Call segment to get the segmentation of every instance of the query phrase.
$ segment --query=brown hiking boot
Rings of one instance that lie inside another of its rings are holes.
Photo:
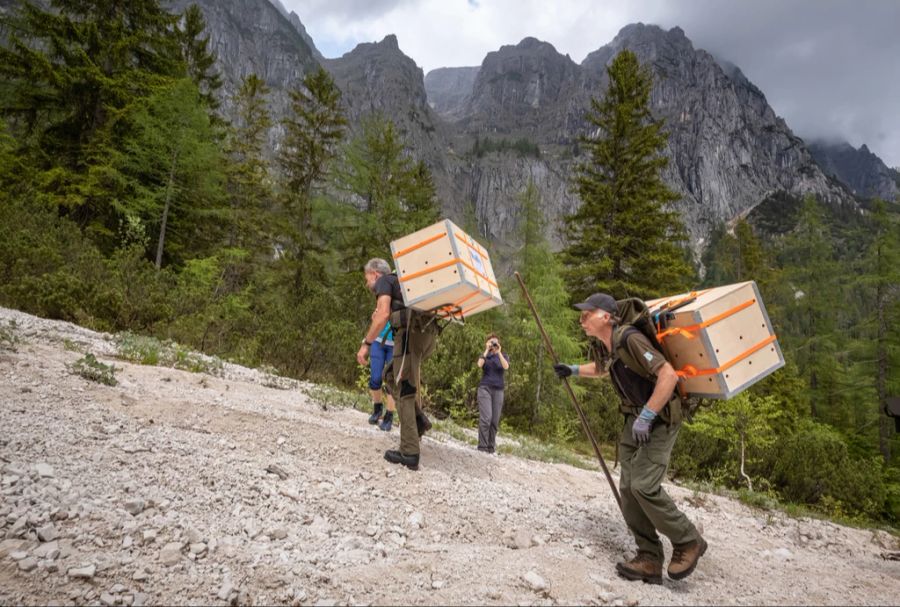
[[[707,550],[707,542],[701,537],[697,540],[679,545],[673,545],[673,554],[668,569],[668,576],[674,580],[680,580],[691,574],[694,570],[700,558]]]
[[[639,580],[651,584],[662,584],[662,561],[650,554],[639,552],[635,558],[627,562],[617,562],[616,567],[617,573],[622,577],[628,580],[635,581]]]

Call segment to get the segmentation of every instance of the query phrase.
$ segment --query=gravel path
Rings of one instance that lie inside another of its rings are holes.
[[[0,344],[0,539],[0,603],[5,604],[466,604],[895,604],[900,596],[900,562],[884,560],[880,554],[900,549],[897,539],[887,534],[758,511],[722,497],[668,487],[678,504],[702,527],[711,547],[689,579],[652,586],[617,579],[613,564],[634,546],[600,473],[506,456],[491,457],[440,434],[424,440],[421,470],[416,473],[383,462],[382,452],[397,445],[397,430],[386,434],[368,425],[364,412],[322,406],[307,395],[308,386],[227,363],[216,376],[127,363],[115,358],[116,347],[110,336],[0,308],[0,329],[15,321],[16,349]],[[87,350],[119,368],[114,388],[88,381],[68,370]]]

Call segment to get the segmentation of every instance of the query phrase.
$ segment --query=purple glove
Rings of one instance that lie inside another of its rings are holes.
[[[640,414],[633,424],[632,429],[632,437],[637,444],[642,446],[648,443],[650,439],[652,426],[654,420],[658,415],[646,406],[644,406]]]

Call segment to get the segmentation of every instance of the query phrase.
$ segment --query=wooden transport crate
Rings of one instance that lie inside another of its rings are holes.
[[[450,220],[445,219],[435,224],[392,242],[391,250],[406,306],[421,311],[434,311],[442,316],[460,318],[468,317],[500,305],[502,300],[487,251],[479,244]]]
[[[657,335],[666,356],[680,376],[679,389],[682,394],[709,398],[728,399],[784,366],[784,358],[755,282],[750,281],[646,302],[651,311],[664,321]]]

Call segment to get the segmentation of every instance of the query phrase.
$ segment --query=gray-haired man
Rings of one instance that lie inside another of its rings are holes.
[[[376,294],[376,307],[369,327],[357,355],[357,361],[364,366],[369,354],[369,348],[389,321],[394,329],[394,358],[384,374],[384,385],[388,391],[394,393],[400,418],[400,450],[386,450],[384,458],[390,462],[402,464],[413,470],[418,470],[420,449],[420,437],[431,427],[431,423],[418,406],[416,395],[420,380],[420,368],[422,363],[433,351],[438,330],[437,325],[427,316],[405,307],[399,279],[384,259],[373,258],[364,266],[366,286]]]

